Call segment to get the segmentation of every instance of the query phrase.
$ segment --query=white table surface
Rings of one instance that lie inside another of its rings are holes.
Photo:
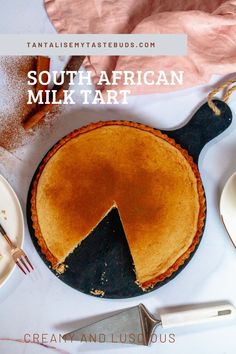
[[[34,263],[36,270],[31,276],[26,277],[16,269],[8,282],[0,290],[0,354],[20,354],[57,353],[52,349],[40,346],[1,340],[2,338],[22,339],[27,332],[32,337],[34,333],[44,336],[44,340],[49,341],[54,333],[58,342],[58,335],[74,329],[84,319],[134,305],[143,302],[151,312],[157,313],[159,308],[224,300],[230,301],[236,305],[236,251],[232,245],[221,223],[218,208],[221,190],[228,177],[236,170],[236,96],[234,95],[229,103],[234,115],[234,120],[230,128],[219,137],[205,147],[201,154],[199,166],[206,192],[208,207],[207,221],[203,239],[197,252],[187,267],[171,282],[154,292],[134,299],[116,300],[99,299],[82,294],[59,281],[46,267],[35,250],[26,227],[24,248]],[[78,105],[71,114],[62,115],[55,123],[51,132],[37,138],[30,144],[18,150],[13,157],[5,151],[0,160],[0,173],[4,175],[12,185],[19,197],[25,213],[26,199],[29,183],[36,167],[47,150],[61,137],[75,128],[90,122],[102,119],[129,119],[145,123],[158,128],[172,128],[182,124],[191,117],[192,112],[205,98],[209,87],[204,86],[169,94],[156,94],[129,98],[129,106],[109,107],[94,106],[86,109]],[[175,344],[157,343],[148,348],[124,345],[77,343],[50,343],[55,347],[60,348],[67,353],[105,353],[109,354],[120,353],[199,354],[234,354],[236,349],[235,333],[236,329],[236,320],[218,324],[195,326],[164,331],[159,329],[157,333],[175,333],[176,339]],[[47,17],[41,0],[13,0],[1,3],[0,20],[0,33],[52,33],[54,30]],[[217,79],[213,77],[211,84]]]

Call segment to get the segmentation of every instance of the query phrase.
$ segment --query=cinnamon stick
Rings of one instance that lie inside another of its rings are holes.
[[[52,110],[55,105],[56,104],[49,103],[51,104],[46,104],[42,106],[42,108],[32,115],[28,117],[25,121],[22,122],[22,125],[25,130],[28,130],[32,128],[43,119],[44,119],[46,114]],[[62,99],[63,99],[64,95],[64,89],[62,86],[57,92],[56,98],[57,100]]]
[[[44,71],[49,71],[50,69],[50,58],[46,56],[38,56],[37,59],[37,79],[38,79],[40,73]],[[37,80],[36,89],[36,93],[37,92],[41,90],[42,90],[43,93],[42,94],[43,99],[45,100],[45,90],[48,90],[48,85],[42,85],[42,83]],[[43,74],[42,77],[42,81],[44,77],[44,75]]]
[[[55,105],[53,104],[46,104],[41,106],[36,106],[41,108],[35,113],[35,112],[26,117],[22,124],[22,125],[26,131],[32,128],[42,120],[44,119],[46,114],[52,110]],[[80,68],[83,62],[84,58],[84,56],[72,56],[65,68],[64,70],[67,71],[78,71]],[[69,87],[69,81],[70,81],[68,77],[66,77],[63,84],[59,87],[56,84],[53,88],[53,90],[57,89],[57,93],[56,98],[58,102],[59,99],[63,99],[64,95],[64,90],[67,90]]]

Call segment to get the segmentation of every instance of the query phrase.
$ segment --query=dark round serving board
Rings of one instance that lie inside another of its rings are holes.
[[[67,258],[66,263],[69,266],[63,274],[59,275],[51,269],[50,264],[42,253],[36,239],[32,225],[31,216],[31,194],[32,184],[38,171],[38,168],[33,178],[29,191],[27,205],[27,217],[29,229],[35,248],[45,263],[60,280],[74,288],[86,294],[93,295],[95,290],[101,290],[105,292],[95,296],[101,296],[105,298],[126,298],[146,294],[138,286],[135,282],[135,274],[133,268],[132,260],[124,232],[119,217],[117,209],[113,209],[94,230],[71,255]],[[199,154],[206,143],[221,133],[231,124],[232,118],[232,114],[228,106],[224,102],[216,100],[215,102],[222,112],[219,117],[214,115],[206,102],[195,114],[191,120],[182,128],[172,131],[161,131],[176,140],[175,141],[188,151],[196,163],[198,163]],[[147,292],[153,291],[173,279],[188,263],[197,249],[195,249],[190,258],[169,278],[159,283]]]

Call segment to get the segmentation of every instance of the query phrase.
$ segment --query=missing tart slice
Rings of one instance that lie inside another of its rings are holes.
[[[198,170],[191,157],[171,139],[157,130],[140,124],[124,121],[111,121],[92,124],[77,130],[61,140],[48,154],[41,165],[33,185],[31,203],[32,219],[36,237],[43,253],[55,269],[63,263],[71,252],[88,236],[114,206],[118,210],[134,264],[137,282],[143,289],[150,287],[170,276],[188,259],[198,243],[203,229],[205,214],[205,202],[203,189]]]

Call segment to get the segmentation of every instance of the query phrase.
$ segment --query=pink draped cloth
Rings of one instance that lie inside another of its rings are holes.
[[[93,72],[93,78],[95,83],[100,74],[101,70],[106,70],[109,75],[112,70],[129,70],[134,71],[141,70],[145,71],[152,70],[157,71],[184,70],[184,83],[184,87],[190,87],[208,82],[213,74],[228,74],[236,71],[236,0],[146,0],[44,0],[46,9],[49,17],[59,33],[128,33],[161,34],[186,33],[188,37],[188,55],[175,57],[167,56],[143,57],[99,57],[93,56],[85,59],[85,68]],[[172,91],[183,87],[183,86],[131,86],[132,94],[137,94]],[[120,85],[113,87],[117,90],[127,88]]]

